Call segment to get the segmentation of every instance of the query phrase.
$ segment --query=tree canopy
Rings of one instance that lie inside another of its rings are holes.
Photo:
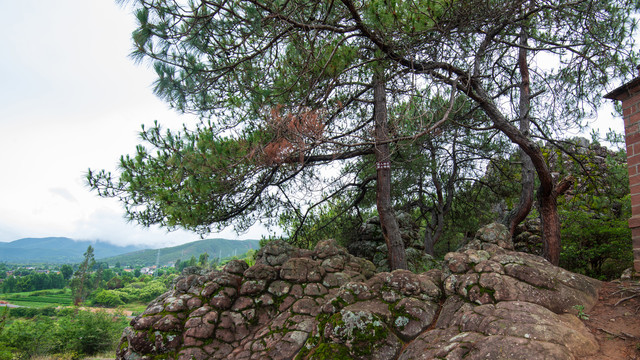
[[[158,0],[132,0],[139,26],[133,35],[135,60],[152,62],[158,75],[154,91],[178,110],[200,114],[203,120],[180,131],[162,131],[159,125],[144,130],[135,155],[123,156],[117,177],[106,171],[88,172],[89,185],[101,196],[120,198],[130,219],[145,225],[159,224],[169,228],[182,227],[204,233],[233,224],[241,231],[259,220],[275,224],[283,213],[304,221],[305,211],[347,191],[357,194],[370,179],[357,177],[366,168],[353,166],[357,158],[375,154],[376,163],[386,163],[376,151],[382,146],[390,146],[389,155],[405,151],[419,139],[429,138],[447,142],[438,130],[445,122],[474,134],[489,133],[488,141],[508,138],[530,158],[539,180],[547,257],[557,264],[560,244],[556,197],[562,187],[553,179],[535,138],[559,138],[567,129],[576,127],[597,108],[602,90],[612,78],[629,77],[636,58],[632,48],[635,23],[631,16],[638,4],[629,0],[532,1],[424,0],[405,2],[374,0],[308,1],[216,0],[203,2]],[[530,133],[514,125],[524,116],[517,101],[522,91],[522,49],[526,50],[529,89],[526,115],[533,125]],[[376,89],[384,98],[385,125],[382,132],[375,131],[381,110],[376,110]]]

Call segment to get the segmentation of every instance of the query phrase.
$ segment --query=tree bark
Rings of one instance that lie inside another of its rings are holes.
[[[507,226],[512,236],[514,235],[517,225],[523,221],[529,214],[533,205],[535,169],[530,157],[521,147],[519,153],[522,165],[521,172],[521,191],[518,205],[504,217],[503,224]],[[523,136],[530,138],[530,119],[529,115],[530,109],[530,79],[526,48],[528,40],[528,36],[525,28],[521,28],[519,56],[518,59],[521,78],[519,106],[519,129]]]
[[[473,91],[467,90],[467,94],[471,96],[480,106],[493,122],[495,128],[504,133],[511,141],[519,146],[531,159],[540,182],[540,186],[538,192],[543,230],[543,241],[545,252],[545,258],[555,265],[558,265],[561,242],[560,233],[560,225],[558,216],[556,200],[557,194],[554,188],[554,181],[541,150],[536,143],[529,138],[525,136],[505,118],[485,91],[479,84],[474,84]]]
[[[555,265],[559,265],[560,250],[561,246],[560,239],[560,223],[557,208],[557,197],[554,191],[546,196],[540,196],[540,210],[543,241],[543,257]]]
[[[575,180],[572,176],[568,176],[557,184],[551,193],[544,198],[540,198],[540,208],[543,238],[548,240],[543,241],[543,256],[553,264],[558,266],[560,255],[561,245],[560,241],[561,237],[561,227],[557,207],[557,197],[561,195],[570,188]]]
[[[432,212],[432,220],[435,224],[435,229],[432,230],[428,225],[425,230],[424,243],[424,252],[429,255],[434,256],[434,249],[435,245],[441,238],[444,228],[444,215],[441,209],[433,209]]]
[[[389,265],[391,270],[400,269],[407,269],[406,257],[403,240],[400,235],[399,227],[392,207],[391,198],[391,181],[390,152],[388,142],[389,137],[387,111],[386,104],[386,95],[383,81],[381,76],[376,75],[374,79],[374,106],[375,138],[376,142],[375,153],[377,172],[377,186],[376,201],[383,235],[387,244]]]

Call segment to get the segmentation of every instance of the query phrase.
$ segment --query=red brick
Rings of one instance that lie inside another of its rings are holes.
[[[634,271],[636,272],[640,272],[640,258],[639,260],[635,260],[634,263]]]
[[[627,162],[628,166],[635,165],[636,165],[640,164],[640,153],[639,155],[635,155],[630,157],[628,157]]]
[[[629,226],[629,228],[634,229],[634,230],[640,228],[640,216],[635,215],[631,217],[628,222]],[[635,237],[632,236],[634,240],[633,239],[635,245]],[[638,239],[640,239],[640,236],[637,236]]]
[[[625,130],[625,134],[630,134],[638,132],[638,126],[639,122],[637,121],[633,122],[630,117],[628,117],[623,120]]]
[[[638,172],[637,170],[637,166],[628,166],[628,174],[631,182],[631,177],[635,176]]]
[[[625,139],[626,143],[627,146],[632,145],[638,143],[640,143],[640,133],[636,132],[632,132],[634,133],[626,133]]]
[[[630,187],[630,194],[633,195],[640,194],[640,183],[636,183],[631,186]]]
[[[640,216],[640,204],[636,204],[631,207],[632,212],[632,216]]]
[[[631,202],[632,206],[634,206],[640,204],[640,195],[632,195],[631,198]]]
[[[640,247],[640,236],[632,236],[633,246],[634,249],[639,249]],[[632,235],[634,232],[633,230],[637,230],[636,229],[632,229]]]
[[[640,122],[640,112],[635,112],[628,117],[628,121],[625,121],[625,123],[634,124]]]

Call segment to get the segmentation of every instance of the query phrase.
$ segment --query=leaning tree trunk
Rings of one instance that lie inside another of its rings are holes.
[[[517,225],[523,221],[527,217],[531,210],[533,204],[535,171],[534,166],[528,154],[521,148],[519,152],[522,165],[521,172],[521,190],[519,202],[517,206],[505,216],[503,222],[508,228],[513,237]],[[519,55],[518,59],[521,78],[520,90],[519,113],[519,129],[523,136],[529,138],[530,130],[530,119],[529,115],[530,107],[530,78],[527,60],[527,34],[524,28],[521,30]]]
[[[377,172],[377,208],[380,220],[382,232],[386,242],[388,251],[388,259],[391,270],[400,269],[407,269],[406,257],[403,240],[400,235],[399,227],[391,203],[391,180],[390,153],[388,141],[389,137],[386,101],[386,95],[383,81],[380,76],[376,76],[374,80],[374,106],[375,138],[376,142],[375,153]]]
[[[506,135],[511,141],[519,146],[530,158],[533,164],[540,182],[539,195],[541,216],[543,231],[543,242],[545,258],[555,265],[559,265],[559,256],[561,244],[560,227],[556,200],[558,195],[564,192],[573,182],[572,178],[564,181],[556,187],[552,176],[541,150],[537,144],[523,134],[506,119],[486,92],[478,83],[473,83],[473,90],[465,89],[467,93],[478,103],[493,122],[494,127]]]

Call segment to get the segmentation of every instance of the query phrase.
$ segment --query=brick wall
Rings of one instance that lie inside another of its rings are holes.
[[[625,135],[631,199],[632,212],[632,216],[629,220],[629,226],[632,231],[632,236],[634,259],[634,268],[636,272],[640,272],[640,77],[639,77],[606,95],[605,98],[621,101],[623,110],[623,117],[625,128]]]

